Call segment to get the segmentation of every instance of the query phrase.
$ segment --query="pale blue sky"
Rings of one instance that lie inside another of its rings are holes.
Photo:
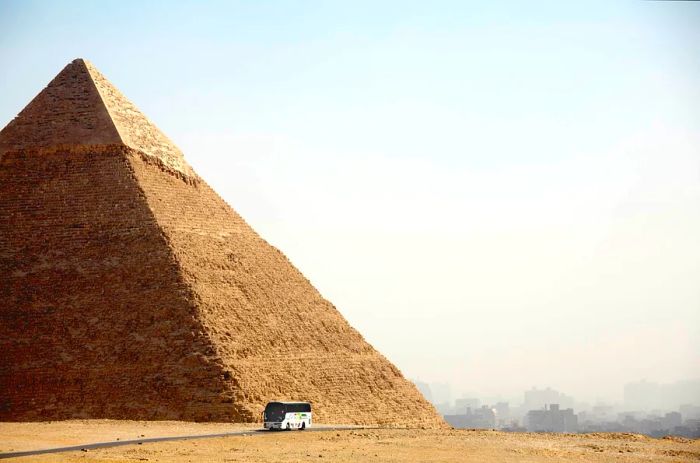
[[[618,397],[623,381],[645,378],[661,382],[700,376],[700,4],[693,2],[508,2],[207,2],[37,2],[0,0],[0,125],[6,124],[70,59],[87,57],[183,149],[189,162],[268,240],[282,249],[363,334],[409,376],[429,381],[449,381],[459,390],[508,396],[534,385],[555,387],[583,398]]]

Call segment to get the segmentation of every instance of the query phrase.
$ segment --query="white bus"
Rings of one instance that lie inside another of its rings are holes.
[[[311,405],[307,402],[269,402],[266,406],[263,415],[264,428],[270,430],[279,429],[283,429],[287,430],[296,429],[304,430],[311,425],[312,421]]]

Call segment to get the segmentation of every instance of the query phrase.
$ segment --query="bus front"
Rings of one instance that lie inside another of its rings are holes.
[[[269,402],[265,408],[263,415],[264,429],[282,429],[282,425],[286,415],[286,408],[284,403],[276,402]]]

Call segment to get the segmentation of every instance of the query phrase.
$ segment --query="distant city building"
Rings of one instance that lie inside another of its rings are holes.
[[[674,435],[676,435],[695,439],[700,438],[700,419],[687,419],[683,425],[674,429]]]
[[[611,419],[614,415],[615,408],[613,406],[604,404],[597,404],[591,408],[591,414],[601,420],[607,420]]]
[[[463,398],[455,400],[455,407],[458,413],[461,411],[465,411],[469,408],[476,409],[480,407],[480,400],[476,398]]]
[[[667,431],[672,434],[674,429],[682,425],[682,415],[678,412],[671,412],[665,414],[662,420],[662,429]]]
[[[512,425],[510,409],[508,402],[498,402],[492,407],[495,409],[497,416],[497,422],[496,424],[499,429]]]
[[[570,433],[613,432],[637,433],[654,437],[679,436],[690,438],[700,438],[700,402],[694,400],[700,390],[700,382],[686,381],[663,385],[642,381],[625,385],[625,403],[603,403],[599,400],[593,405],[583,402],[574,402],[574,398],[548,387],[544,389],[533,388],[524,392],[522,404],[511,406],[499,396],[486,397],[466,394],[453,402],[447,400],[436,402],[435,387],[439,390],[438,397],[447,398],[451,392],[448,384],[427,384],[416,381],[418,388],[431,393],[434,405],[447,422],[456,428],[479,429],[498,429],[510,432],[565,432]],[[658,394],[670,394],[674,397],[662,396]],[[669,406],[675,403],[681,403],[673,408]],[[693,389],[694,385],[698,385],[698,392]],[[574,409],[579,410],[578,414],[574,414]],[[487,406],[482,403],[493,404]]]
[[[524,393],[524,401],[523,405],[526,410],[538,410],[549,404],[559,404],[563,408],[573,408],[574,404],[574,400],[573,397],[561,393],[548,387],[545,389],[540,389],[534,388]]]
[[[434,404],[441,404],[448,403],[448,404],[452,402],[452,397],[450,385],[447,383],[431,383],[430,388],[433,401]]]
[[[643,434],[655,437],[661,437],[670,435],[694,438],[700,438],[700,420],[689,419],[683,420],[683,415],[678,412],[667,412],[663,416],[639,412],[624,412],[618,414],[616,420],[604,421],[592,420],[586,413],[579,413],[579,432],[623,432]]]
[[[551,404],[550,406],[540,410],[529,410],[525,418],[525,425],[528,431],[533,432],[560,432],[573,433],[578,432],[578,417],[574,413],[572,408],[564,409],[560,409],[559,404]]]
[[[700,406],[691,404],[683,404],[679,407],[679,411],[685,419],[700,419]]]
[[[448,402],[444,402],[442,403],[434,403],[435,408],[436,408],[441,415],[447,415],[454,414],[458,413],[458,412],[453,405]]]
[[[496,410],[487,406],[482,406],[481,408],[475,409],[467,408],[466,413],[464,414],[445,415],[444,418],[450,425],[456,428],[469,429],[496,429],[497,418],[497,414]]]
[[[629,410],[646,410],[656,408],[662,401],[660,397],[661,393],[661,386],[657,383],[656,383],[643,380],[641,381],[625,384],[624,389],[624,401],[625,407]]]
[[[674,383],[662,384],[644,380],[630,383],[624,385],[624,404],[626,409],[631,410],[677,410],[686,404],[700,404],[700,381],[696,380],[679,381]]]

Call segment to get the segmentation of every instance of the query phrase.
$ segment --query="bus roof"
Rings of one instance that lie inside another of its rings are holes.
[[[268,404],[276,403],[285,404],[310,404],[310,402],[296,401],[270,401],[272,402],[268,402]]]

